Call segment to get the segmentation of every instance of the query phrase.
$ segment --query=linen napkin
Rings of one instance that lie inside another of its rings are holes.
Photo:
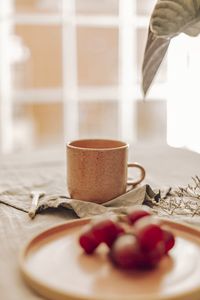
[[[91,202],[84,201],[77,199],[72,199],[66,194],[62,193],[50,194],[46,194],[39,199],[38,205],[32,213],[35,214],[49,208],[55,208],[62,207],[73,210],[76,214],[80,218],[93,216],[110,212],[121,213],[126,213],[127,209],[133,206],[137,205],[141,205],[146,202],[156,199],[156,194],[149,185],[144,185],[137,188],[128,191],[124,194],[118,197],[103,204],[98,204]],[[5,191],[0,195],[0,202],[8,205],[28,213],[31,207],[31,201],[32,203],[31,195],[27,193],[27,188],[21,189],[18,188]]]
[[[49,159],[44,151],[43,157],[40,152],[39,158],[29,157],[24,157],[23,161],[14,159],[2,161],[0,171],[0,202],[25,212],[28,213],[31,207],[32,200],[31,195],[31,191],[40,190],[45,192],[45,196],[41,198],[35,212],[38,213],[46,209],[51,208],[63,207],[74,211],[78,217],[88,217],[105,213],[125,213],[128,208],[137,205],[145,204],[151,207],[156,214],[162,216],[200,225],[200,180],[198,176],[193,177],[188,185],[184,187],[162,187],[158,190],[153,188],[148,185],[139,186],[108,202],[101,205],[89,202],[84,202],[77,199],[70,199],[66,189],[65,166],[62,159],[63,155],[55,156],[62,158],[55,160]]]
[[[133,206],[138,205],[142,205],[146,201],[150,201],[153,197],[154,201],[156,195],[153,191],[149,185],[143,185],[143,186],[133,189],[118,197],[103,204],[98,204],[91,202],[84,201],[76,199],[71,199],[67,197],[60,195],[49,196],[43,197],[40,201],[38,206],[37,211],[41,211],[47,208],[56,208],[60,206],[68,209],[72,209],[77,215],[77,216],[81,218],[86,217],[90,217],[111,212],[118,213],[122,214],[127,212],[127,209]]]
[[[75,199],[70,199],[69,197],[60,195],[48,196],[42,198],[35,213],[39,212],[48,208],[53,208],[62,207],[73,210],[79,218],[90,217],[97,215],[114,213],[119,214],[126,214],[128,210],[136,206],[146,205],[150,207],[153,213],[163,217],[174,219],[172,220],[183,221],[195,225],[200,226],[200,178],[196,176],[192,178],[192,182],[185,187],[164,187],[159,190],[153,189],[147,184],[130,190],[114,199],[107,202],[102,205],[90,202],[83,201]]]
[[[40,190],[45,192],[45,195],[39,199],[38,205],[33,214],[38,213],[46,209],[51,208],[63,207],[74,211],[78,217],[88,217],[109,212],[117,212],[122,213],[129,207],[142,204],[146,201],[151,199],[155,200],[156,193],[151,189],[149,185],[145,185],[129,190],[124,194],[102,205],[89,202],[82,201],[78,199],[70,199],[66,186],[65,165],[62,159],[54,161],[40,155],[40,161],[33,158],[22,161],[13,160],[11,163],[2,164],[0,171],[0,203],[3,203],[28,213],[31,207],[32,199],[31,192]]]

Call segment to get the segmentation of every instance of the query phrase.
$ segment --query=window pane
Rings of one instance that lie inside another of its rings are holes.
[[[118,0],[76,0],[76,7],[77,13],[82,14],[118,14]]]
[[[167,118],[166,105],[166,101],[160,100],[162,101],[156,100],[156,101],[148,99],[148,101],[138,101],[136,105],[137,113],[137,129],[138,139],[139,141],[143,141],[152,142],[152,141],[165,143],[166,139],[166,124]]]
[[[81,138],[117,138],[118,132],[118,105],[116,101],[93,101],[95,102],[83,101],[85,102],[80,102],[79,107],[80,118],[79,129]]]
[[[21,13],[27,13],[25,12],[32,13],[58,13],[61,9],[61,0],[15,0],[15,8],[16,12]]]
[[[25,148],[23,149],[39,146],[53,145],[61,143],[63,139],[63,114],[62,110],[63,108],[61,103],[39,103],[30,103],[15,105],[14,108],[14,148],[16,149]]]
[[[15,87],[20,88],[31,88],[54,87],[61,86],[62,79],[61,78],[62,74],[61,57],[61,30],[60,26],[49,26],[27,25],[17,25],[15,28],[15,35],[18,37],[15,40],[16,51],[19,51],[19,56],[16,61],[14,65],[14,75]]]
[[[78,57],[78,80],[80,85],[112,85],[117,84],[118,80],[118,30],[114,29],[106,28],[99,28],[79,27],[77,33],[77,37],[78,41],[77,45]]]
[[[144,15],[150,15],[157,1],[158,0],[137,0],[137,14]],[[134,1],[136,0],[132,0]]]

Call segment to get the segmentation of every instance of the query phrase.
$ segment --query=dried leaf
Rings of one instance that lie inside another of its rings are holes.
[[[198,36],[200,32],[200,21],[196,20],[194,20],[196,21],[192,23],[195,25],[192,25],[192,24],[184,30],[184,34],[185,33],[190,36]]]
[[[157,38],[153,33],[149,30],[147,43],[144,56],[142,71],[143,83],[142,82],[143,88],[143,93],[145,97],[152,82],[167,51],[170,41],[170,39]]]
[[[190,35],[195,36],[200,33],[200,12],[199,8],[200,4],[200,0],[159,0],[156,5],[151,18],[151,23],[150,27],[152,32],[157,36],[166,38],[170,38],[175,36],[181,33],[185,33]]]
[[[142,83],[143,92],[145,96],[160,66],[167,51],[171,39],[181,33],[184,33],[191,36],[197,36],[200,32],[200,0],[158,0],[151,17],[150,25],[144,57],[142,71],[143,78]]]

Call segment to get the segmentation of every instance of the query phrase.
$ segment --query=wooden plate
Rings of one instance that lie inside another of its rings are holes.
[[[119,270],[112,265],[106,256],[106,248],[100,247],[95,255],[89,256],[84,254],[78,243],[78,237],[82,228],[89,220],[83,219],[68,222],[49,229],[41,233],[32,239],[26,246],[22,252],[20,260],[21,271],[26,281],[35,291],[49,299],[60,300],[149,300],[200,300],[200,231],[194,228],[178,223],[162,220],[163,224],[168,226],[171,231],[176,235],[176,245],[171,252],[170,256],[164,257],[159,265],[155,270],[149,271],[123,271]]]

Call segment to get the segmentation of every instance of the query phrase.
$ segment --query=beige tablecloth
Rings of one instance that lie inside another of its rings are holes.
[[[25,242],[33,235],[51,226],[76,217],[73,211],[60,208],[55,210],[50,209],[36,216],[35,220],[31,220],[26,213],[1,203],[0,204],[0,300],[35,300],[41,298],[29,289],[23,281],[20,275],[18,261],[19,252]],[[22,185],[26,187],[27,193],[34,188],[45,188],[45,185],[52,185],[52,193],[58,192],[64,192],[66,188],[65,169],[65,149],[60,148],[55,150],[43,150],[32,153],[27,153],[4,156],[0,156],[0,193],[8,188],[12,189],[14,198],[18,194]],[[164,188],[170,186],[184,186],[190,182],[192,176],[200,174],[200,155],[189,151],[174,149],[167,146],[153,145],[136,145],[130,148],[130,161],[137,161],[145,166],[147,173],[145,181],[153,188]],[[191,219],[194,224],[200,224],[198,217]]]

